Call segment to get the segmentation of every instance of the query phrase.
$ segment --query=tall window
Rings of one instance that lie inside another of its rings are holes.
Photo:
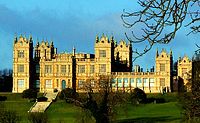
[[[85,73],[85,65],[78,65],[78,73]]]
[[[78,80],[78,87],[81,88],[83,87],[85,81],[83,80]]]
[[[62,74],[66,73],[66,65],[61,65],[61,73],[64,73]]]
[[[160,86],[165,86],[165,78],[160,78]]]
[[[68,73],[70,73],[70,69],[71,71],[70,66],[70,65],[68,65]]]
[[[112,87],[116,87],[116,79],[112,79],[111,81],[112,83]]]
[[[18,65],[17,71],[21,73],[24,72],[24,65]]]
[[[106,57],[106,50],[99,50],[99,56],[102,57]]]
[[[129,86],[128,79],[129,78],[125,78],[123,79],[124,83],[124,87],[128,87]]]
[[[95,66],[94,65],[90,65],[90,73],[94,73],[95,69]]]
[[[143,79],[144,87],[148,87],[149,86],[148,83],[148,79],[146,78]]]
[[[58,75],[59,72],[59,65],[56,65],[56,71]]]
[[[142,82],[141,78],[136,78],[137,87],[142,87]]]
[[[154,80],[155,82],[154,78],[151,78],[149,79],[150,83],[150,87],[153,87],[154,85]]]
[[[161,63],[163,64],[160,64],[160,71],[165,71],[165,64]]]
[[[99,67],[99,72],[101,73],[106,72],[106,64],[100,64]]]
[[[45,73],[49,73],[48,74],[52,73],[52,66],[50,65],[45,65]]]
[[[36,83],[35,87],[37,88],[40,88],[40,80],[36,80],[35,83],[36,81],[35,85]]]
[[[18,88],[24,88],[24,80],[20,79],[19,81],[18,79]]]
[[[123,87],[122,79],[120,78],[117,79],[118,83],[118,87]]]
[[[52,88],[52,80],[45,80],[45,86],[47,89]]]
[[[18,58],[24,58],[24,50],[19,50],[18,53]]]
[[[130,78],[131,87],[135,87],[134,80],[134,78]]]
[[[36,67],[36,74],[39,74],[40,72],[40,65],[38,64],[34,67]]]

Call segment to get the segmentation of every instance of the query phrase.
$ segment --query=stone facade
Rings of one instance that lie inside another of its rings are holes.
[[[188,58],[189,57],[185,55],[183,58],[179,57],[178,64],[177,63],[178,74],[179,84],[180,84],[182,83],[185,87],[186,85],[186,89],[189,91],[191,89],[191,85],[189,84],[188,83],[192,76],[192,61]]]
[[[68,87],[70,88],[74,88],[78,91],[83,91],[83,88],[89,77],[90,79],[90,84],[94,89],[98,89],[98,84],[95,80],[101,75],[106,75],[113,76],[112,89],[118,91],[129,91],[137,87],[141,88],[147,93],[151,92],[154,93],[163,92],[163,90],[169,92],[172,90],[172,67],[173,61],[172,50],[168,53],[163,49],[160,53],[156,50],[155,61],[155,70],[145,72],[138,70],[132,71],[132,45],[122,40],[117,44],[112,36],[109,38],[104,35],[100,36],[102,37],[96,36],[94,48],[95,49],[94,54],[76,53],[74,48],[72,53],[57,53],[57,50],[54,46],[53,42],[44,41],[38,42],[33,48],[33,41],[31,36],[27,38],[23,36],[15,37],[14,41],[13,50],[13,93],[20,93],[24,90],[30,88],[37,88],[41,92],[49,91],[53,91],[54,89],[61,90]],[[137,65],[136,68],[140,68]]]

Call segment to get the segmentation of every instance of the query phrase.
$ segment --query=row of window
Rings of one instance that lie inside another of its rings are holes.
[[[50,89],[52,88],[52,80],[45,80],[45,88]],[[18,82],[18,88],[24,88],[24,85],[25,83],[23,79],[19,79]],[[40,80],[36,80],[35,83],[35,87],[38,88],[40,87]]]
[[[85,65],[78,65],[78,73],[85,73],[86,71]],[[52,73],[52,65],[45,65],[45,70],[44,72],[49,74]],[[67,73],[67,65],[61,65],[60,68],[60,72],[64,74],[65,73]],[[106,72],[106,64],[100,64],[99,68],[99,72]],[[21,64],[17,66],[17,71],[21,73],[24,72],[24,66],[25,65]],[[90,73],[94,73],[95,71],[95,67],[94,65],[90,65]],[[36,65],[36,72],[37,74],[40,73],[40,66],[38,65]],[[57,65],[56,70],[57,68],[57,73],[59,73],[59,65]],[[70,71],[70,65],[68,65],[68,74]]]
[[[60,68],[59,65],[56,65],[56,73],[58,73],[61,72],[62,74],[64,74],[68,72],[69,73],[70,72],[70,65],[68,65],[68,69],[67,69],[67,65],[60,65]],[[45,73],[49,73],[49,74],[52,73],[52,65],[45,65]],[[68,70],[68,71],[67,71]]]
[[[85,73],[86,71],[86,69],[85,65],[78,65],[78,73]],[[99,67],[99,72],[102,73],[106,72],[106,64],[100,64]],[[94,73],[95,71],[95,66],[94,65],[90,65],[90,73]]]
[[[102,57],[106,57],[106,50],[99,50],[99,56]],[[24,58],[24,50],[19,50],[18,53],[18,58]],[[40,57],[39,54],[40,56],[40,52],[41,51],[37,50],[35,55],[37,56],[35,57]],[[50,52],[48,50],[47,55],[50,55]],[[46,50],[45,51],[46,53]]]
[[[112,82],[112,87],[129,87],[129,86],[133,87],[137,86],[138,87],[150,87],[154,86],[154,81],[156,81],[152,78],[143,78],[143,82],[142,84],[142,79],[140,78],[135,78],[137,79],[131,78],[122,78],[124,79],[120,78],[116,78],[118,79],[113,79]],[[45,80],[45,88],[50,89],[52,88],[52,80],[48,79],[50,80]],[[23,79],[19,79],[18,82],[18,88],[24,88],[24,84],[25,84]],[[83,85],[87,82],[84,80],[78,80],[78,87],[81,88],[85,86],[87,85]],[[160,86],[165,86],[165,78],[160,78]],[[35,87],[38,88],[40,87],[40,80],[36,80]],[[91,82],[90,85],[91,87],[95,87],[95,81],[93,80],[89,81]],[[63,87],[61,88],[65,88],[66,86],[66,81],[64,80],[62,81],[62,85]],[[130,85],[128,81],[128,79],[130,81]],[[136,83],[135,85],[135,81],[136,79]],[[117,85],[116,83],[117,81]],[[100,84],[101,86],[101,83]]]
[[[148,79],[150,78],[142,78],[144,79],[139,78],[133,79],[135,78],[130,78],[130,86],[133,87],[136,85],[136,86],[140,87],[144,86],[145,87],[154,86],[154,79],[152,78]],[[119,79],[114,79],[112,82],[112,86],[114,87],[118,86],[119,87],[129,87],[129,85],[128,78],[123,78],[125,79],[117,78]],[[117,81],[117,86],[116,84]],[[143,83],[142,81],[143,79]]]
[[[86,66],[84,65],[78,65],[78,73],[86,73]],[[45,73],[52,73],[52,66],[50,65],[45,65]],[[100,64],[99,67],[99,72],[106,72],[106,64]],[[63,73],[67,73],[67,66],[65,65],[61,65],[60,68],[60,72]],[[95,71],[95,66],[94,65],[90,65],[90,73],[94,73]],[[59,73],[59,65],[57,65],[57,73]],[[70,65],[68,65],[68,74],[70,71]],[[37,67],[36,70],[37,72]]]
[[[50,79],[46,80],[45,81],[45,88],[50,89],[52,88],[52,80],[48,80]],[[34,84],[34,87],[39,88],[40,88],[40,80],[36,80]],[[62,85],[61,84],[62,88],[62,89],[66,88],[66,81],[64,80],[61,81]],[[57,86],[58,88],[59,82],[58,78],[56,82]],[[68,85],[70,85],[70,79],[68,79]]]
[[[130,87],[135,87],[134,79],[129,80],[131,81],[129,86],[128,79],[124,79],[124,83],[123,84],[122,79],[118,79],[118,83],[116,85],[115,79],[112,83],[112,87],[127,87],[132,86]],[[144,86],[145,87],[154,86],[154,82],[149,82],[151,83],[144,82],[144,85],[141,84],[143,83],[136,83],[138,84],[135,86],[140,87]],[[85,80],[79,80],[78,83],[78,87],[81,88],[85,86],[88,86],[83,84],[85,84]],[[95,81],[91,81],[90,85],[91,84],[90,86],[93,87],[95,86]],[[102,85],[104,85],[100,83],[100,87]]]
[[[113,79],[112,82],[112,87],[129,87],[129,86],[133,87],[137,86],[138,87],[150,87],[154,86],[155,80],[156,79],[150,78],[143,78],[143,83],[141,78],[135,78],[137,79],[131,78],[116,78],[118,79]],[[79,80],[78,82],[78,86],[79,88],[84,87],[85,80]],[[160,78],[160,86],[165,86],[165,78]],[[93,81],[95,80],[91,81],[91,87],[94,87],[95,85],[95,81]],[[130,84],[129,82],[130,80]],[[135,82],[136,80],[136,84]],[[117,85],[116,83],[117,81]]]

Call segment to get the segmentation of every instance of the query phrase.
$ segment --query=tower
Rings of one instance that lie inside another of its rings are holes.
[[[23,92],[25,90],[29,88],[32,82],[31,79],[32,81],[31,65],[33,61],[33,43],[32,36],[29,37],[31,38],[27,38],[24,36],[20,35],[19,39],[16,37],[15,36],[13,47],[13,90],[11,90],[15,93]]]
[[[190,84],[188,87],[187,84],[189,81],[190,78],[191,80],[192,72],[192,61],[188,58],[189,57],[185,55],[183,58],[179,58],[178,63],[178,77],[180,77],[180,82],[179,80],[180,84],[182,79],[183,83],[181,84],[184,84],[187,88],[187,90],[190,90],[190,86],[189,88]]]
[[[98,35],[96,38],[95,45],[95,56],[96,64],[95,66],[97,73],[108,73],[112,72],[114,60],[114,41],[112,36],[110,39],[110,40],[103,34],[100,39],[99,39]]]
[[[129,43],[128,45],[124,40],[121,40],[118,45],[115,46],[115,54],[116,68],[119,68],[115,70],[117,71],[115,72],[120,72],[122,71],[127,72],[131,72],[132,70],[132,46],[130,42]]]
[[[52,64],[53,60],[55,57],[55,53],[57,53],[57,51],[55,47],[54,49],[54,45],[52,41],[50,43],[47,41],[42,40],[42,41],[40,44],[37,40],[37,43],[35,47],[34,48],[35,53],[34,58],[34,66],[33,71],[34,69],[34,75],[33,75],[34,77],[33,88],[35,88],[39,90],[40,88],[40,92],[43,88],[44,90],[44,86],[42,86],[42,82],[44,82],[44,80],[42,80],[42,77],[47,76],[43,74],[46,72],[49,73],[51,73],[52,74],[54,66]],[[48,61],[48,65],[46,64]],[[43,71],[45,70],[45,72]]]
[[[165,90],[166,91],[171,91],[172,89],[172,84],[173,86],[172,79],[172,75],[173,69],[172,71],[173,63],[173,59],[172,52],[170,49],[170,53],[167,53],[165,49],[162,49],[161,53],[159,54],[157,50],[156,53],[156,66],[155,70],[157,77],[157,81],[156,79],[157,85],[161,88],[159,88],[162,92],[164,88]]]
[[[48,41],[45,42],[44,39],[41,43],[41,45],[38,41],[35,47],[35,59],[42,59],[51,60],[52,59],[54,54],[56,51],[56,49],[54,49],[54,45],[52,41],[49,45]]]

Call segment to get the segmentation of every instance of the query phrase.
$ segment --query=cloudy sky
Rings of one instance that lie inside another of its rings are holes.
[[[121,39],[126,39],[124,33],[132,31],[123,27],[123,23],[120,16],[125,8],[128,11],[135,11],[139,9],[139,7],[136,0],[131,1],[129,0],[56,0],[58,1],[52,0],[0,0],[0,59],[0,69],[7,68],[12,68],[12,56],[13,40],[15,33],[19,35],[22,34],[27,36],[32,34],[34,41],[37,39],[42,40],[53,40],[55,45],[58,49],[58,52],[71,52],[73,46],[75,46],[78,52],[94,53],[94,46],[95,36],[103,33],[108,36],[113,35],[118,42]],[[170,44],[166,45],[158,45],[154,46],[152,50],[148,53],[142,57],[137,59],[133,64],[138,64],[145,68],[148,68],[154,65],[155,51],[157,47],[160,52],[163,47],[168,51],[172,48],[174,55],[174,60],[177,60],[178,56],[182,56],[186,53],[191,58],[195,49],[196,49],[195,44],[199,42],[199,35],[192,35],[186,36],[187,30],[183,29],[178,32],[177,36]],[[135,47],[133,43],[133,48],[137,48],[139,46]]]

